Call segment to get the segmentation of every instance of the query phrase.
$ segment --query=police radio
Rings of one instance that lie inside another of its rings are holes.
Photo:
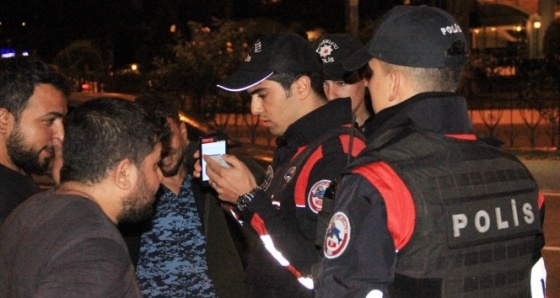
[[[329,185],[325,191],[323,197],[321,210],[318,212],[317,225],[316,235],[315,240],[315,244],[319,247],[323,247],[325,233],[328,227],[330,221],[333,215],[335,199],[336,189],[338,185],[338,180],[336,177]]]

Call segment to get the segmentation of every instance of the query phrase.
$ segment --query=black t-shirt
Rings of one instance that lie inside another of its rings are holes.
[[[29,176],[23,175],[8,168],[0,164],[0,223],[3,223],[5,219],[13,209],[14,209],[26,199],[32,195],[40,191],[40,189],[36,182]]]

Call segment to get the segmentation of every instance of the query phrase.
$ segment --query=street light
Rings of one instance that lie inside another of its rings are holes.
[[[542,25],[541,21],[541,17],[537,14],[533,14],[530,19],[534,35],[533,36],[535,40],[535,45],[534,50],[535,48],[535,53],[534,57],[536,58],[540,57],[540,43],[539,32]]]
[[[536,42],[536,57],[540,57],[539,46],[540,41],[539,38],[539,30],[541,26],[541,22],[539,21],[535,21],[533,24],[534,30],[535,28]]]
[[[541,22],[539,21],[535,21],[534,23],[534,27],[536,30],[540,29],[541,26]]]

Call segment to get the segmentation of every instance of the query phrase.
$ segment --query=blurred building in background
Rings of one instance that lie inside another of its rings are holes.
[[[538,58],[543,57],[543,42],[545,33],[550,24],[556,19],[560,18],[559,0],[478,0],[476,10],[472,15],[470,25],[471,42],[473,50],[480,52],[488,52],[501,57]]]

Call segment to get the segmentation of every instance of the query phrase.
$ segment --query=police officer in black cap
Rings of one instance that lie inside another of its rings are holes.
[[[315,50],[321,59],[323,67],[323,89],[328,101],[343,98],[351,98],[352,104],[352,111],[354,115],[356,125],[363,134],[367,135],[365,122],[371,119],[373,113],[363,77],[364,66],[358,70],[348,71],[343,68],[343,61],[363,46],[359,40],[347,34],[341,33],[335,34],[325,34],[319,37],[314,43]]]
[[[528,297],[543,297],[545,269],[539,253],[544,244],[542,233],[542,212],[543,199],[531,174],[519,160],[496,147],[476,140],[468,114],[465,98],[455,93],[468,55],[465,36],[455,19],[444,10],[423,6],[397,6],[385,14],[369,42],[345,62],[346,70],[354,70],[367,65],[371,72],[368,83],[376,116],[371,123],[374,131],[368,138],[368,146],[342,175],[335,200],[335,209],[326,234],[324,248],[325,256],[319,276],[319,297]],[[531,289],[532,282],[539,286]]]
[[[276,137],[277,148],[272,164],[268,167],[264,184],[257,185],[253,176],[243,163],[230,154],[223,157],[232,167],[226,169],[205,155],[210,183],[221,199],[234,205],[234,211],[252,237],[247,254],[248,258],[245,270],[245,297],[314,297],[314,266],[319,262],[322,251],[315,243],[317,233],[323,234],[325,230],[317,231],[318,213],[322,207],[324,191],[345,166],[349,157],[357,155],[365,145],[364,140],[359,137],[352,124],[350,99],[344,99],[327,102],[324,96],[321,63],[310,43],[305,38],[293,33],[263,35],[254,44],[239,70],[219,84],[219,88],[232,92],[247,91],[251,97],[251,111]]]

